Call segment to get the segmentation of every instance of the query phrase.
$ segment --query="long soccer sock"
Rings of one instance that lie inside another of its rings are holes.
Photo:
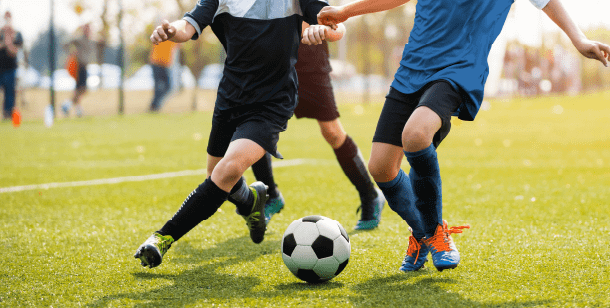
[[[406,221],[413,231],[413,236],[418,240],[424,237],[425,234],[422,221],[419,210],[415,206],[415,200],[411,182],[409,178],[401,168],[396,178],[388,182],[377,182],[378,187],[382,190],[390,208],[395,211],[398,215]]]
[[[228,200],[236,205],[238,210],[238,213],[243,214],[241,213],[247,214],[251,212],[252,205],[254,200],[254,196],[252,192],[246,182],[244,177],[241,177],[239,181],[237,182],[229,193]]]
[[[442,189],[440,171],[435,146],[431,145],[425,149],[414,152],[404,152],[411,167],[409,177],[411,181],[415,197],[415,203],[420,212],[423,222],[426,237],[432,237],[438,225],[442,225]]]
[[[209,177],[191,193],[185,200],[180,208],[168,222],[157,232],[163,235],[171,235],[174,240],[178,240],[202,221],[207,219],[212,216],[228,197],[228,193],[219,188]]]
[[[269,187],[267,192],[270,199],[277,198],[279,195],[279,190],[277,189],[277,185],[274,180],[273,172],[272,168],[271,155],[267,152],[261,159],[252,165],[252,170],[256,179],[262,182]]]
[[[359,150],[358,147],[348,134],[342,145],[334,151],[338,161],[343,171],[358,191],[361,201],[363,214],[362,215],[363,220],[370,220],[376,218],[372,215],[374,214],[373,201],[378,195],[373,183],[368,174],[362,155]]]

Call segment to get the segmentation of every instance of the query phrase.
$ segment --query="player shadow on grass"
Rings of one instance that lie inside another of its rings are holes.
[[[254,276],[226,273],[222,273],[223,268],[254,261],[261,256],[278,252],[279,243],[275,241],[265,241],[258,245],[253,244],[248,236],[234,238],[203,249],[194,247],[187,241],[180,242],[173,246],[160,267],[169,267],[173,264],[190,264],[209,263],[182,271],[176,270],[177,274],[158,273],[160,268],[150,269],[139,269],[132,272],[136,285],[139,280],[171,280],[169,284],[165,281],[159,281],[164,285],[158,288],[142,292],[122,293],[105,296],[88,304],[89,307],[103,307],[125,302],[125,300],[135,301],[137,307],[169,307],[182,306],[199,302],[205,299],[217,299],[226,300],[253,297],[252,289],[261,283],[261,279]]]
[[[460,294],[448,292],[442,285],[459,283],[455,280],[450,278],[443,277],[432,268],[428,268],[420,271],[409,273],[400,273],[393,275],[369,280],[351,287],[352,291],[359,295],[350,297],[350,301],[357,307],[431,307],[435,306],[446,307],[528,307],[544,305],[548,305],[552,302],[547,300],[529,301],[516,301],[485,303],[465,298]]]
[[[203,263],[203,265],[181,271],[177,269],[172,271],[178,274],[159,273],[161,268],[132,270],[132,274],[135,279],[134,285],[139,281],[158,280],[161,287],[142,292],[120,293],[105,296],[88,304],[87,307],[103,307],[124,304],[131,301],[138,307],[172,307],[205,303],[206,299],[214,300],[231,301],[231,305],[248,305],[248,300],[254,297],[259,298],[274,298],[280,296],[298,296],[299,291],[315,288],[329,289],[343,287],[343,284],[330,282],[319,285],[295,282],[276,289],[252,292],[252,290],[264,282],[257,275],[223,273],[224,269],[244,263],[253,262],[259,257],[270,254],[280,254],[280,242],[267,240],[258,245],[253,244],[248,236],[238,238],[234,238],[206,248],[196,248],[187,241],[183,241],[172,247],[161,267],[169,267],[173,264],[179,264],[182,268]],[[274,271],[269,275],[291,275],[287,269],[284,274]],[[245,302],[234,302],[241,299]],[[291,290],[293,294],[286,293]]]

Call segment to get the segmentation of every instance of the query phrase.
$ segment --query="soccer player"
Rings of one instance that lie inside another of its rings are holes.
[[[301,44],[299,48],[298,60],[295,66],[297,72],[299,84],[298,93],[298,104],[294,112],[296,118],[311,118],[317,120],[324,138],[332,148],[343,171],[359,193],[361,204],[358,209],[361,213],[361,217],[355,226],[355,230],[367,230],[376,228],[379,224],[385,200],[382,193],[376,189],[370,178],[360,151],[355,142],[348,136],[339,119],[339,113],[335,102],[330,75],[331,69],[327,42],[325,41],[321,44],[313,45]],[[271,162],[271,156],[268,154],[253,165],[252,169],[256,178],[269,186],[269,199],[265,207],[266,222],[268,223],[272,216],[284,208],[285,201],[274,180]],[[308,27],[308,23],[303,23],[304,30]]]
[[[277,150],[277,142],[296,106],[297,80],[295,66],[303,19],[311,24],[317,24],[316,15],[327,3],[320,0],[304,0],[296,1],[274,0],[231,1],[219,0],[199,0],[194,9],[186,14],[183,19],[170,23],[165,21],[153,31],[150,39],[155,45],[168,40],[179,43],[198,38],[205,27],[210,26],[227,52],[223,75],[218,91],[207,150],[207,164],[208,178],[189,195],[172,218],[137,249],[134,257],[140,259],[143,266],[156,267],[162,262],[162,258],[172,244],[202,221],[211,217],[228,197],[237,205],[237,212],[245,218],[253,243],[263,242],[266,229],[264,208],[267,198],[266,186],[260,181],[248,186],[242,178],[242,173],[267,152],[279,158],[283,158]],[[342,36],[342,25],[335,31],[326,26],[315,25],[308,28],[303,34],[303,42],[308,43],[320,43],[325,39],[339,40]]]
[[[450,131],[450,116],[455,115],[464,120],[474,120],[482,102],[484,85],[488,74],[487,58],[494,41],[502,29],[513,0],[419,0],[416,7],[415,22],[398,69],[382,110],[373,140],[372,152],[368,167],[370,172],[387,199],[389,206],[407,222],[411,229],[407,253],[400,268],[403,271],[414,271],[423,267],[429,251],[435,266],[439,271],[457,267],[460,260],[460,255],[450,235],[461,232],[466,226],[448,228],[442,217],[442,204],[441,181],[436,149]],[[578,51],[586,57],[599,60],[606,66],[610,51],[610,47],[602,43],[588,40],[570,17],[559,0],[529,0],[538,8],[543,10],[568,36]],[[360,0],[342,6],[324,8],[318,16],[320,24],[334,25],[354,16],[391,9],[409,1],[407,0]],[[404,154],[411,167],[409,175],[405,174],[400,167]]]

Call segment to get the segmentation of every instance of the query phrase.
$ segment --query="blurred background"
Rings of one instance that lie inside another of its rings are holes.
[[[162,62],[167,84],[155,91],[155,78],[158,74],[159,57],[149,40],[150,33],[162,19],[175,20],[194,7],[196,0],[0,0],[1,25],[21,33],[22,43],[18,44],[15,105],[24,121],[43,119],[47,106],[54,105],[53,114],[56,118],[159,112],[183,112],[213,109],[216,88],[221,77],[225,55],[221,45],[208,27],[200,39],[177,46],[167,46]],[[489,58],[490,70],[485,93],[487,97],[574,95],[610,89],[610,71],[597,62],[584,60],[573,47],[568,39],[543,13],[532,6],[528,0],[516,0],[502,33],[495,43]],[[392,80],[413,24],[416,2],[412,1],[391,11],[351,19],[346,23],[347,35],[342,41],[331,44],[334,88],[340,103],[380,103]],[[610,10],[610,2],[606,0],[562,0],[588,38],[610,43],[610,18],[604,15]],[[81,109],[67,108],[62,110],[63,106],[74,101],[77,84],[75,64],[86,73],[86,91],[79,97]],[[347,1],[331,0],[331,4],[338,5]],[[10,20],[6,20],[6,12],[10,12]],[[88,52],[78,54],[84,48]]]

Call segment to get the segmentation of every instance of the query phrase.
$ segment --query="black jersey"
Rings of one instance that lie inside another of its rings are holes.
[[[322,0],[199,0],[195,8],[184,16],[185,20],[195,27],[197,32],[192,39],[197,39],[203,29],[209,25],[224,47],[227,54],[222,78],[219,85],[216,106],[222,110],[254,103],[280,100],[296,102],[297,88],[298,88],[296,71],[294,67],[297,59],[303,20],[310,24],[317,24],[317,13],[329,3]],[[276,110],[281,113],[292,113],[292,110]]]

